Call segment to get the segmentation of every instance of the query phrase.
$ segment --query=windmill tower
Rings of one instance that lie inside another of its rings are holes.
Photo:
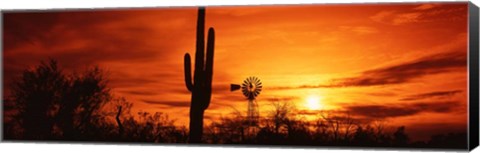
[[[243,81],[242,85],[235,84],[231,84],[231,91],[235,91],[236,90],[241,89],[243,94],[247,99],[248,100],[247,119],[249,126],[256,126],[258,122],[259,115],[258,106],[256,100],[256,98],[260,93],[262,89],[262,84],[260,80],[256,77],[249,77]]]

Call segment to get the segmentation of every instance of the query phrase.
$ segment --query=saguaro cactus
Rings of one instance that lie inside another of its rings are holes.
[[[189,139],[189,143],[200,143],[202,138],[203,130],[203,120],[204,112],[208,107],[210,103],[211,97],[211,88],[213,72],[214,41],[214,28],[209,28],[208,32],[208,36],[206,52],[206,62],[204,56],[205,52],[204,37],[205,15],[205,8],[199,8],[198,10],[196,48],[195,59],[194,82],[192,82],[191,73],[191,61],[189,53],[186,53],[184,57],[184,61],[185,81],[187,89],[192,93],[191,100],[190,110]]]

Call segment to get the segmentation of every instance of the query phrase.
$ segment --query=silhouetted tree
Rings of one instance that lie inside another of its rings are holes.
[[[3,101],[3,129],[3,138],[5,139],[9,139],[13,140],[15,139],[19,139],[19,137],[18,137],[23,131],[20,126],[21,123],[17,116],[18,114],[18,105],[16,105],[12,99],[8,97],[5,97]]]
[[[74,130],[78,134],[85,135],[92,130],[96,130],[94,126],[99,120],[98,111],[105,103],[109,102],[111,97],[110,90],[107,86],[107,82],[102,72],[97,66],[81,74],[71,76],[67,82],[68,86],[64,92],[62,102],[59,106],[58,122],[63,132],[63,137],[68,140],[74,139]]]
[[[402,147],[407,146],[407,145],[409,142],[409,138],[407,134],[405,132],[405,128],[406,127],[402,126],[398,128],[396,132],[394,132],[393,137],[393,144],[396,146]]]
[[[363,127],[361,126],[357,126],[356,130],[353,137],[353,143],[351,144],[358,146],[375,146],[376,142],[374,137],[375,133],[372,127],[370,126]]]
[[[206,138],[205,142],[210,143],[216,142],[217,143],[225,143],[227,144],[243,142],[246,140],[247,121],[244,116],[243,117],[239,111],[237,111],[230,113],[229,117],[221,117],[220,120],[221,121],[213,122],[208,126],[206,127],[206,131],[207,133],[205,134]]]
[[[14,85],[12,88],[12,96],[5,100],[5,106],[8,110],[8,118],[4,118],[4,124],[6,127],[4,131],[9,139],[35,140],[75,140],[108,141],[151,142],[170,142],[175,143],[186,142],[187,138],[187,129],[184,127],[176,127],[173,120],[169,119],[167,115],[159,112],[152,114],[148,112],[139,112],[138,118],[134,117],[130,112],[132,104],[124,98],[113,98],[104,72],[97,67],[91,68],[80,74],[64,74],[54,59],[47,62],[42,62],[38,67],[26,70],[20,78],[14,81]]]
[[[41,62],[40,66],[39,66],[34,69],[24,71],[22,76],[19,80],[15,81],[14,85],[12,88],[12,99],[18,106],[19,110],[18,117],[24,130],[24,139],[31,140],[39,140],[52,138],[52,132],[55,121],[55,117],[58,112],[58,105],[62,103],[64,92],[68,85],[66,77],[58,67],[56,61],[51,60],[48,62]]]
[[[159,112],[152,114],[148,112],[138,112],[138,119],[136,119],[131,115],[126,118],[122,122],[125,132],[125,136],[124,140],[127,140],[133,142],[152,142],[175,143],[182,143],[186,142],[187,136],[186,132],[187,132],[186,128],[182,127],[179,128],[174,125],[174,120],[169,119],[168,115]]]
[[[270,117],[274,124],[273,125],[275,134],[277,134],[278,135],[282,129],[282,127],[285,128],[287,127],[285,127],[289,122],[291,118],[290,116],[294,108],[295,107],[291,106],[288,102],[274,102],[272,104],[274,108],[272,112],[270,113]],[[287,130],[289,129],[284,129]]]
[[[24,139],[35,140],[52,139],[60,135],[62,139],[71,140],[75,139],[75,132],[77,135],[84,135],[86,131],[91,131],[93,126],[93,119],[102,105],[109,101],[110,96],[110,92],[106,85],[106,81],[102,73],[98,67],[86,71],[85,73],[77,75],[65,75],[59,67],[55,60],[50,60],[47,62],[42,62],[37,68],[25,71],[19,80],[15,80],[12,89],[12,101],[17,104],[18,115],[15,117],[20,120],[21,126],[24,131]]]

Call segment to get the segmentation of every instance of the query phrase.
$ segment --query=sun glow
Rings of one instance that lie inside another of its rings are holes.
[[[321,109],[322,105],[321,104],[321,97],[316,95],[311,95],[306,98],[306,103],[305,105],[308,109],[312,110],[316,110]]]

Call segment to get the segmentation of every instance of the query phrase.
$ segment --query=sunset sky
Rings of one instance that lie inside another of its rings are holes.
[[[240,84],[248,76],[256,76],[262,80],[264,89],[257,99],[261,115],[265,117],[271,110],[271,102],[291,103],[296,106],[297,117],[311,118],[320,111],[352,115],[356,120],[364,122],[380,121],[392,126],[405,125],[409,134],[415,139],[424,140],[433,134],[451,132],[467,132],[467,3],[406,3],[402,4],[326,5],[299,5],[206,7],[206,27],[214,27],[216,34],[214,66],[213,90],[211,103],[205,114],[206,123],[231,113],[236,109],[246,113],[247,101],[240,91],[230,92],[230,83]],[[115,96],[124,97],[134,104],[134,111],[165,112],[180,125],[187,125],[191,97],[184,83],[183,70],[183,56],[187,52],[194,56],[197,8],[193,7],[68,11],[64,10],[35,12],[6,12],[3,17],[3,53],[4,91],[7,96],[13,79],[20,76],[22,71],[50,58],[58,60],[60,66],[68,72],[80,72],[93,65],[98,65],[107,71]]]

